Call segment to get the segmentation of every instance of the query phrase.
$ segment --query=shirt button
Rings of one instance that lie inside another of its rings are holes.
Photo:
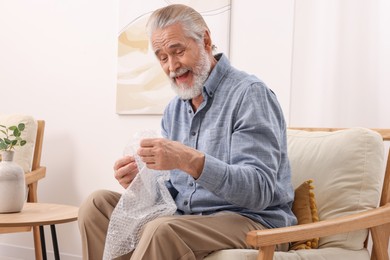
[[[194,132],[191,132],[191,135],[194,136],[196,135],[196,132],[192,131]]]
[[[188,206],[188,201],[187,200],[185,201],[184,202],[185,207],[187,204]]]
[[[193,111],[191,109],[187,111],[190,113]]]
[[[194,185],[195,184],[191,182],[189,185],[189,186],[193,187]]]

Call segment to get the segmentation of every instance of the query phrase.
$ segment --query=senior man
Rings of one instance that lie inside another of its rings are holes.
[[[154,12],[147,23],[152,48],[161,66],[171,81],[172,87],[178,95],[166,106],[161,122],[163,138],[151,138],[141,140],[138,154],[149,169],[170,170],[170,181],[166,183],[177,206],[177,213],[172,216],[161,217],[146,223],[136,249],[120,259],[145,260],[190,260],[201,259],[217,250],[233,248],[252,248],[245,243],[246,233],[251,230],[290,226],[297,222],[291,210],[293,195],[290,167],[287,155],[286,126],[282,111],[274,93],[258,78],[233,68],[224,54],[213,55],[213,44],[209,28],[199,13],[186,5],[169,5]],[[83,259],[102,259],[104,245],[111,214],[122,194],[113,191],[99,190],[90,195],[80,208],[79,223],[83,244]],[[133,156],[125,156],[114,163],[114,177],[126,189],[139,172]],[[278,250],[285,250],[284,244]]]

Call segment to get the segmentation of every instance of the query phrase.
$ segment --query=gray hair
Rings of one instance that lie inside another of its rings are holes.
[[[202,42],[204,37],[205,30],[210,31],[202,16],[196,11],[192,8],[185,5],[179,4],[174,4],[158,9],[152,13],[148,21],[147,26],[147,31],[150,38],[154,31],[158,29],[162,29],[168,26],[179,23],[181,24],[183,29],[186,36],[192,38],[198,42]]]

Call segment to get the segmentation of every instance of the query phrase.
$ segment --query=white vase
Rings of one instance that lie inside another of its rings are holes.
[[[14,151],[2,151],[2,160],[0,163],[0,213],[7,213],[20,212],[22,209],[25,201],[26,193],[26,189],[24,171],[20,166],[13,161]]]

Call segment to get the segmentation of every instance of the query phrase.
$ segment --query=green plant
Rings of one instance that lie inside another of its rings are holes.
[[[23,123],[19,123],[18,126],[13,125],[13,126],[8,127],[3,125],[0,125],[0,132],[3,133],[3,137],[0,137],[0,150],[3,151],[10,151],[15,149],[15,146],[24,146],[27,142],[28,141],[22,139],[21,136],[22,131],[23,132],[25,128],[25,124]]]

